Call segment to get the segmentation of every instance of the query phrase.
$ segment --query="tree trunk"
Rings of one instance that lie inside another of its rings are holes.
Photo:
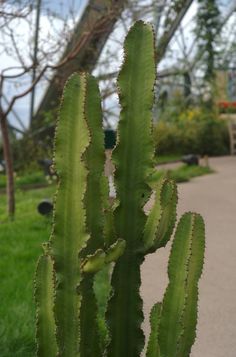
[[[15,202],[14,181],[13,161],[12,159],[10,143],[8,130],[7,123],[7,118],[5,117],[3,112],[1,108],[0,109],[0,123],[2,136],[3,150],[6,172],[7,184],[6,188],[7,198],[7,209],[9,217],[9,218],[13,219],[14,218],[15,208]]]

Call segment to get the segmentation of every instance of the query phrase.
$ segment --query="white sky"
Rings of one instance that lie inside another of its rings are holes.
[[[64,22],[64,18],[69,15],[68,26],[72,27],[73,22],[68,13],[70,7],[75,9],[76,11],[75,19],[78,19],[85,7],[87,0],[69,0],[62,2],[55,0],[42,0],[42,10],[40,18],[39,48],[43,48],[45,53],[49,47],[58,42],[58,33],[62,33]],[[33,25],[35,22],[36,13],[33,11],[30,25],[25,20],[17,20],[11,23],[11,27],[16,35],[17,43],[18,47],[26,65],[31,63],[30,56],[32,56],[33,48],[33,35],[34,37]],[[19,66],[19,61],[10,54],[7,54],[3,49],[4,43],[9,43],[9,38],[5,36],[3,31],[0,31],[0,71],[10,67]],[[9,101],[14,95],[20,93],[30,85],[31,77],[30,75],[25,75],[21,80],[8,82],[4,88],[4,93]],[[29,120],[29,112],[30,94],[15,102],[14,109],[22,120],[25,126],[27,127]],[[35,103],[36,108],[42,97],[44,91],[48,83],[46,80],[42,80],[36,88]],[[63,53],[64,46],[62,45],[56,55],[52,56],[55,65]],[[10,115],[9,118],[10,123],[21,129],[14,115]],[[53,21],[53,28],[51,25],[51,21],[45,8],[50,9],[51,13],[55,14]],[[6,73],[11,74],[22,72],[17,70],[12,70]]]

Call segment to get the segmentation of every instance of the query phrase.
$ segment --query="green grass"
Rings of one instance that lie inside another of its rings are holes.
[[[7,222],[5,212],[5,196],[0,195],[0,238],[1,242],[0,247],[0,276],[1,280],[0,297],[0,333],[1,357],[27,357],[35,355],[35,345],[34,316],[33,281],[36,261],[41,251],[41,243],[49,238],[50,230],[50,220],[38,214],[36,208],[40,200],[46,197],[51,197],[54,189],[50,188],[25,192],[17,191],[17,208],[15,222]]]
[[[16,196],[16,216],[13,222],[8,221],[5,214],[6,206],[6,196],[0,194],[0,277],[1,284],[0,293],[0,357],[31,357],[35,356],[35,307],[33,293],[33,283],[36,263],[39,256],[42,251],[41,244],[49,239],[51,228],[51,219],[43,217],[37,213],[37,206],[41,199],[46,198],[51,198],[55,190],[55,186],[22,192],[18,190]],[[96,287],[100,312],[100,318],[99,322],[102,330],[103,337],[105,337],[106,332],[102,317],[105,312],[105,306],[109,291],[109,283],[108,285],[109,274],[108,269],[105,269],[97,276]]]
[[[183,165],[178,168],[171,170],[158,170],[151,176],[150,181],[151,184],[157,182],[161,177],[165,177],[165,176],[175,180],[178,183],[187,182],[191,179],[195,177],[201,176],[215,172],[209,167]]]
[[[163,164],[175,162],[180,161],[182,157],[182,155],[171,154],[169,155],[159,155],[161,156],[157,155],[156,158],[156,162],[158,165]]]

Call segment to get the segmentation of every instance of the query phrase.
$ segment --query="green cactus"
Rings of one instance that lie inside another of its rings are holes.
[[[102,114],[98,87],[94,78],[85,73],[72,75],[65,87],[56,133],[55,148],[55,166],[59,179],[58,190],[55,200],[52,236],[48,244],[44,245],[44,254],[40,257],[36,272],[35,292],[37,307],[37,355],[41,357],[97,357],[105,355],[109,357],[139,357],[144,347],[144,336],[141,326],[143,320],[142,301],[139,291],[141,283],[140,274],[140,267],[147,255],[166,245],[172,235],[176,218],[177,190],[174,182],[164,178],[154,185],[149,183],[149,179],[154,170],[152,134],[152,119],[153,91],[155,80],[155,59],[154,36],[151,26],[138,20],[131,29],[125,41],[125,58],[118,80],[121,115],[118,131],[118,143],[113,153],[115,169],[116,201],[111,207],[107,196],[108,186],[103,173],[105,161],[102,128]],[[200,216],[193,213],[187,213],[181,219],[176,232],[169,263],[169,283],[163,302],[155,305],[151,314],[151,331],[147,351],[147,357],[184,357],[189,355],[195,336],[197,313],[198,282],[202,270],[204,247],[204,225]],[[108,302],[106,317],[109,339],[108,344],[101,340],[97,318],[98,312],[94,284],[96,273],[114,261],[111,282],[111,296]],[[144,206],[151,196],[153,190],[154,204],[148,216],[144,211]]]
[[[163,299],[159,330],[159,341],[161,356],[175,356],[182,357],[189,356],[191,348],[195,338],[195,330],[197,319],[197,305],[198,289],[197,284],[201,275],[204,249],[204,224],[200,215],[193,213],[187,213],[182,216],[177,228],[168,266],[169,284]]]
[[[40,256],[37,267],[36,271],[35,294],[36,299],[37,303],[37,338],[40,342],[37,347],[37,356],[56,356],[57,352],[56,335],[55,337],[56,329],[54,314],[54,288],[55,280],[53,268],[53,262],[51,258],[48,254]]]

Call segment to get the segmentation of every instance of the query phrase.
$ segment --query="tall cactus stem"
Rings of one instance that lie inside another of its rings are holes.
[[[55,203],[53,230],[51,240],[51,249],[53,258],[55,262],[56,280],[55,315],[57,327],[57,338],[60,357],[78,357],[79,343],[79,315],[81,298],[78,293],[78,289],[81,279],[79,252],[84,248],[89,237],[88,236],[86,224],[86,211],[84,205],[84,198],[86,190],[86,179],[88,172],[83,157],[90,140],[89,132],[85,116],[85,100],[87,87],[86,74],[75,74],[70,77],[67,83],[64,91],[56,134],[55,147],[55,166],[59,179],[59,185]]]
[[[142,238],[146,217],[143,207],[150,194],[150,189],[146,181],[152,167],[154,150],[151,137],[152,123],[153,90],[155,79],[155,68],[154,35],[151,27],[139,20],[131,29],[125,40],[124,51],[124,62],[118,78],[119,95],[121,107],[118,142],[113,154],[113,159],[115,166],[115,181],[117,193],[118,205],[114,212],[114,223],[117,236],[126,241],[126,248],[124,253],[118,260],[114,268],[112,279],[113,295],[108,306],[107,316],[111,335],[111,340],[108,350],[108,357],[129,356],[138,357],[144,345],[144,336],[140,326],[143,320],[142,305],[142,300],[139,293],[140,283],[140,266],[144,258],[138,251],[143,245]]]

